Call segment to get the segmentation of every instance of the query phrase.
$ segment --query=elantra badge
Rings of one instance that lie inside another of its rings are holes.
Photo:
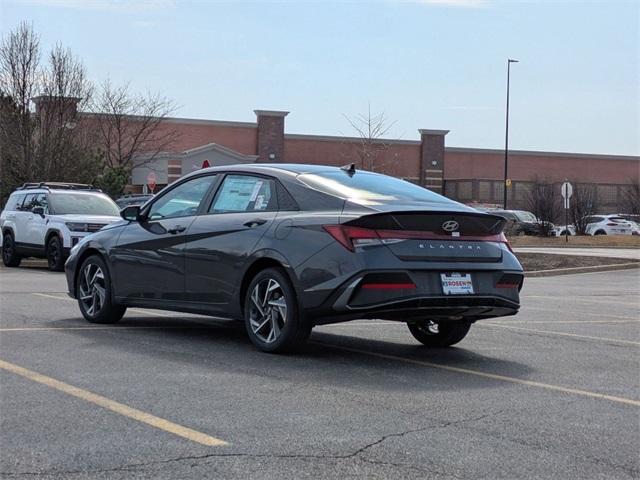
[[[447,221],[442,224],[442,228],[444,231],[451,232],[458,230],[459,226],[458,222],[454,220],[451,220]]]

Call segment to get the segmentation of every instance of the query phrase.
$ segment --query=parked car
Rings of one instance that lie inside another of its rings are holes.
[[[521,210],[487,210],[488,213],[501,216],[508,220],[507,228],[505,226],[505,233],[512,235],[524,235],[539,236],[544,235],[553,230],[554,226],[548,222],[541,222],[532,212]]]
[[[132,205],[142,205],[152,198],[153,198],[154,194],[127,194],[122,196],[115,201],[119,208],[121,209],[127,206]]]
[[[617,215],[594,215],[587,218],[587,224],[585,233],[589,235],[631,235],[633,232],[633,224],[631,222],[616,214]]]
[[[356,171],[353,165],[342,168],[293,164],[255,164],[200,169],[171,184],[144,206],[128,206],[121,211],[122,220],[85,239],[73,248],[65,267],[69,292],[87,321],[95,323],[119,322],[127,307],[147,307],[243,319],[248,336],[259,349],[272,352],[292,349],[304,343],[314,326],[360,318],[377,318],[406,322],[415,339],[430,347],[445,347],[463,340],[474,321],[517,314],[524,272],[502,233],[504,217],[482,213],[408,182],[372,172]]]
[[[571,225],[555,225],[553,230],[552,233],[553,236],[563,236],[567,233],[572,236],[576,234],[576,230],[574,226],[575,225],[569,224]]]
[[[18,267],[24,257],[39,257],[46,258],[50,269],[54,271],[62,271],[70,250],[79,240],[109,224],[120,220],[118,207],[108,196],[91,186],[82,184],[41,182],[25,184],[12,193],[0,216],[0,230],[2,234],[2,257],[4,265],[10,267]]]

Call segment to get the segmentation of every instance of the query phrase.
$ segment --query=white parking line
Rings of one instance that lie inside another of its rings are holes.
[[[610,338],[608,337],[591,336],[579,334],[568,333],[564,332],[540,330],[514,326],[485,322],[478,324],[485,327],[495,327],[542,334],[549,335],[553,335],[571,337],[589,339],[602,341],[613,342],[629,345],[636,345],[640,346],[640,342]]]
[[[475,370],[434,363],[400,356],[380,353],[359,349],[334,345],[322,342],[314,342],[313,343],[321,346],[349,352],[408,363],[453,372],[471,375],[494,380],[554,391],[609,401],[622,404],[640,407],[640,400],[638,400],[610,395],[541,382],[533,381]]]

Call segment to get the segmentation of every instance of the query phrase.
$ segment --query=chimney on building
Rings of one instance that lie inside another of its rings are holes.
[[[269,163],[280,163],[284,162],[284,119],[290,112],[282,111],[258,110],[253,110],[257,117],[257,130],[258,137],[257,148],[258,162]]]
[[[35,113],[42,125],[46,125],[52,127],[56,125],[71,128],[76,127],[78,112],[78,104],[82,99],[78,97],[66,97],[46,95],[41,95],[31,99],[36,108]]]
[[[420,170],[419,180],[421,185],[440,194],[444,194],[444,149],[445,143],[444,138],[450,130],[441,130],[419,129],[421,137]]]

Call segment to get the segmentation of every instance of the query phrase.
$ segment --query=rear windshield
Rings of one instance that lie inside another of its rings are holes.
[[[75,214],[96,215],[119,216],[119,210],[116,204],[110,198],[105,195],[101,194],[73,193],[59,193],[50,195],[50,203],[53,211],[56,215]]]
[[[452,202],[440,195],[406,181],[384,175],[360,171],[351,176],[345,172],[330,171],[313,174],[302,174],[297,178],[310,187],[320,191],[364,205],[423,202],[449,204]]]

